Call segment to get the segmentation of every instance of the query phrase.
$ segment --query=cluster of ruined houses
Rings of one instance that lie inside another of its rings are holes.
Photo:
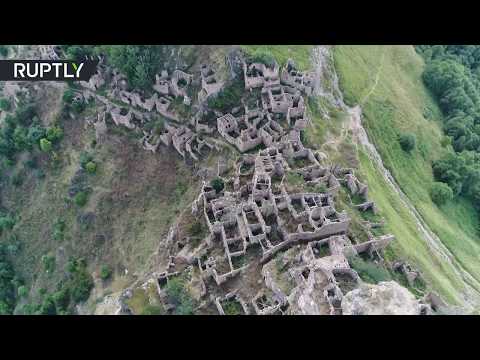
[[[358,275],[350,268],[347,257],[364,253],[372,253],[386,247],[394,238],[390,235],[373,237],[367,242],[353,244],[346,235],[350,220],[345,213],[336,211],[334,205],[334,195],[343,182],[353,194],[357,194],[367,200],[367,187],[359,182],[350,169],[322,166],[318,160],[318,155],[303,147],[297,130],[291,130],[289,134],[268,148],[260,151],[254,155],[244,155],[234,168],[233,176],[224,178],[226,188],[219,194],[209,183],[204,183],[201,195],[193,204],[193,213],[198,216],[202,212],[210,232],[206,239],[208,249],[223,248],[223,256],[208,256],[208,251],[197,259],[198,268],[204,278],[212,278],[218,286],[243,272],[249,265],[249,248],[259,249],[260,263],[265,264],[279,253],[297,245],[306,245],[302,255],[303,266],[290,269],[292,278],[299,287],[309,281],[318,286],[315,276],[320,272],[326,281],[322,294],[329,307],[330,315],[338,312],[342,294],[336,280],[336,275],[349,276],[353,282],[358,282]],[[271,299],[261,292],[251,300],[256,314],[273,314],[288,306],[288,296],[277,289]],[[307,185],[324,184],[324,192],[288,192],[284,182],[285,174],[292,172],[300,174]],[[236,294],[227,294],[224,299],[218,298],[214,300],[221,314],[221,302],[235,296],[244,307],[245,301]],[[293,160],[303,159],[302,168],[292,168],[289,164]],[[219,177],[227,170],[222,164],[219,168]],[[321,256],[320,247],[327,247],[328,251]],[[370,209],[366,206],[360,209]]]
[[[322,154],[305,147],[301,140],[301,133],[309,124],[304,97],[311,94],[315,85],[315,75],[297,70],[291,60],[281,70],[277,64],[268,65],[243,61],[243,75],[246,91],[260,90],[256,108],[249,108],[245,103],[226,114],[216,113],[216,128],[198,112],[190,119],[182,122],[176,114],[170,111],[172,101],[180,97],[187,106],[192,105],[187,90],[193,79],[191,75],[176,69],[170,74],[164,70],[156,78],[154,95],[147,99],[135,91],[129,91],[126,79],[119,73],[104,66],[101,62],[97,72],[84,86],[83,97],[88,100],[92,97],[106,105],[93,123],[99,135],[106,131],[106,114],[110,116],[115,124],[132,129],[145,124],[157,113],[167,119],[163,131],[159,134],[144,129],[142,142],[145,149],[155,152],[160,144],[172,145],[181,156],[198,160],[204,153],[218,146],[204,137],[217,131],[223,140],[235,147],[242,153],[261,147],[256,153],[244,154],[233,168],[221,160],[218,165],[218,176],[223,178],[225,189],[219,192],[205,181],[200,194],[191,206],[194,216],[203,216],[209,230],[204,251],[195,260],[203,280],[212,279],[218,286],[244,272],[250,264],[252,253],[257,255],[261,264],[266,264],[279,253],[298,245],[302,245],[301,262],[288,270],[297,290],[290,295],[283,292],[265,275],[265,284],[270,290],[268,294],[263,290],[247,301],[235,290],[212,299],[220,314],[225,314],[223,303],[235,300],[244,313],[271,314],[282,312],[302,297],[305,304],[306,292],[321,298],[329,315],[338,313],[342,295],[337,279],[345,276],[355,283],[359,281],[358,274],[350,267],[347,257],[364,253],[372,254],[386,247],[393,239],[392,235],[373,237],[362,243],[352,243],[347,234],[350,220],[345,212],[335,210],[334,196],[343,183],[352,195],[364,200],[356,206],[362,211],[376,211],[374,203],[368,199],[368,187],[357,179],[351,169],[324,165]],[[201,88],[197,98],[201,102],[221,91],[223,84],[211,66],[205,65],[200,68]],[[311,191],[289,191],[286,178],[289,173],[297,173]],[[159,293],[162,285],[178,274],[172,261],[166,270],[158,275]],[[105,84],[109,84],[108,97],[97,93]],[[322,311],[303,306],[305,313],[318,313]],[[415,279],[411,270],[398,265],[401,269],[410,274],[409,281]],[[318,299],[310,302],[310,307],[318,306]],[[322,185],[323,191],[318,191],[317,185]]]

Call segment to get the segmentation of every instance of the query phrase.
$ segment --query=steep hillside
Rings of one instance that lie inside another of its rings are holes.
[[[335,51],[335,64],[340,77],[340,84],[347,102],[352,105],[360,105],[363,111],[363,122],[369,137],[381,155],[384,164],[430,228],[454,256],[455,262],[473,277],[465,281],[479,291],[480,269],[478,258],[480,246],[478,215],[470,203],[464,200],[452,201],[441,207],[437,207],[432,201],[429,194],[433,180],[431,162],[452,149],[440,145],[443,136],[440,125],[440,112],[422,83],[421,76],[424,63],[411,46],[336,46]],[[365,154],[360,156],[363,171],[369,182],[376,190],[372,192],[388,222],[388,226],[398,239],[394,247],[394,251],[416,262],[426,277],[437,289],[451,301],[462,303],[463,283],[444,261],[436,259],[423,240],[415,223],[399,203],[397,195],[392,193],[368,158]],[[417,149],[409,154],[401,149],[398,139],[404,132],[413,132],[417,138]]]

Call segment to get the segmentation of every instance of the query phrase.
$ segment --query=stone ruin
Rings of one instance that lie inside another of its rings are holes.
[[[210,299],[219,314],[225,314],[225,303],[235,307],[241,314],[340,314],[343,295],[361,282],[359,276],[349,265],[348,258],[362,254],[378,254],[394,239],[393,235],[373,236],[366,242],[356,243],[347,236],[350,220],[345,212],[335,210],[335,195],[343,184],[350,192],[371,205],[357,206],[362,211],[375,210],[374,203],[368,200],[368,187],[357,180],[351,169],[325,165],[321,154],[305,147],[300,138],[307,124],[303,94],[308,92],[308,76],[300,73],[291,74],[302,78],[295,87],[281,85],[262,67],[249,67],[245,65],[245,69],[262,69],[257,73],[247,73],[256,80],[245,78],[245,88],[261,87],[262,108],[249,109],[246,105],[217,118],[217,129],[222,138],[243,154],[232,166],[222,159],[218,161],[217,175],[224,182],[224,189],[218,192],[207,181],[203,181],[201,192],[192,205],[192,216],[203,218],[209,232],[197,251],[190,257],[189,264],[197,267],[204,296],[210,292]],[[227,285],[246,275],[251,267],[260,267],[263,280],[256,292],[249,292],[240,287],[232,288]],[[290,283],[289,292],[280,285],[275,269],[277,261],[284,261],[288,267],[283,280]],[[292,188],[288,182],[288,174],[296,174],[310,191]],[[258,80],[265,74],[269,78],[265,81]],[[224,286],[232,290],[222,292]],[[286,261],[287,254],[294,254]],[[289,63],[291,73],[294,64]]]

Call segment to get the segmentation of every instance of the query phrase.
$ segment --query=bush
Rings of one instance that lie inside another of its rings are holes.
[[[107,265],[103,265],[100,272],[100,276],[102,280],[106,280],[110,278],[112,274],[112,272],[111,268]]]
[[[4,230],[10,230],[14,227],[15,223],[15,219],[14,219],[9,215],[5,215],[7,216],[0,216],[0,232],[2,232]]]
[[[86,163],[85,168],[88,173],[93,174],[95,173],[97,168],[96,163],[89,161],[90,162]]]
[[[36,169],[38,165],[37,163],[37,159],[34,157],[30,157],[24,161],[24,166],[29,169]]]
[[[9,111],[11,108],[11,104],[9,100],[5,98],[1,98],[0,101],[0,110],[5,111]]]
[[[50,273],[54,272],[55,268],[55,262],[56,260],[54,256],[43,255],[41,260],[44,267],[44,269],[46,273]]]
[[[62,98],[63,102],[70,105],[70,103],[71,105],[75,96],[75,94],[73,90],[71,89],[67,89],[64,93]]]
[[[40,141],[40,148],[42,151],[47,153],[51,151],[52,149],[52,144],[48,139],[44,138],[43,137]]]
[[[86,105],[84,101],[78,100],[73,102],[71,106],[74,113],[79,114],[86,108]]]
[[[37,312],[38,315],[56,315],[57,313],[55,303],[52,297],[53,296],[46,296],[43,301],[40,307],[40,308]]]
[[[70,273],[70,277],[69,281],[65,285],[65,287],[68,288],[72,299],[75,303],[83,302],[87,300],[89,296],[90,292],[94,285],[91,275],[87,272],[85,260],[81,259],[77,260],[73,259],[70,259],[67,265],[67,269]]]
[[[66,225],[65,226],[65,221],[61,220],[56,220],[58,221],[54,224],[53,231],[53,239],[57,241],[62,241],[64,238],[64,233]]]
[[[46,133],[46,137],[49,141],[54,142],[61,139],[63,136],[63,129],[58,126],[53,126],[49,128]]]
[[[87,193],[83,191],[81,191],[76,194],[74,198],[74,201],[76,205],[82,207],[87,203],[88,197]]]
[[[180,276],[174,278],[169,280],[166,286],[165,290],[170,302],[175,306],[175,310],[174,314],[179,315],[189,315],[193,314],[194,305],[194,301],[191,297],[186,287],[185,279]]]
[[[453,199],[453,191],[447,184],[440,182],[435,182],[432,187],[430,192],[431,198],[436,204],[440,206]]]
[[[2,57],[6,57],[8,54],[8,47],[5,45],[0,45],[0,54]]]
[[[452,145],[452,139],[448,136],[443,136],[440,142],[441,146],[445,148],[450,145]]]
[[[224,183],[222,179],[218,177],[214,179],[213,179],[210,184],[216,192],[217,193],[221,192],[224,188]]]
[[[11,182],[13,186],[18,187],[22,185],[23,183],[24,178],[24,174],[21,172],[16,172],[16,173],[12,175]]]
[[[30,125],[38,119],[36,116],[36,108],[34,103],[20,103],[15,113],[15,118],[17,123],[22,125],[24,126],[28,126]]]
[[[18,297],[23,298],[27,296],[28,294],[28,290],[26,286],[22,285],[23,286],[18,287],[17,292]]]
[[[107,53],[109,62],[115,67],[119,69],[127,78],[129,83],[135,88],[149,89],[155,81],[155,74],[158,73],[160,64],[165,63],[166,58],[170,52],[169,46],[163,45],[113,45],[111,46],[106,46],[102,49]]]
[[[88,163],[93,161],[93,155],[92,155],[87,152],[83,151],[80,155],[80,163],[81,167],[85,169],[87,164]]]
[[[401,135],[399,141],[401,146],[404,151],[409,152],[410,152],[415,148],[416,144],[416,138],[414,134],[408,134],[410,133]]]

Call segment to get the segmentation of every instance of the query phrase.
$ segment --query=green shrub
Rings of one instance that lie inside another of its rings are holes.
[[[37,160],[34,156],[30,157],[24,161],[24,166],[27,168],[32,169],[36,169],[38,165],[37,162]]]
[[[43,301],[39,309],[36,314],[41,315],[56,315],[57,313],[55,303],[52,297],[50,296],[46,296]]]
[[[40,288],[38,291],[39,296],[43,297],[47,292],[48,291],[44,288]]]
[[[83,151],[80,155],[80,163],[81,167],[85,169],[87,164],[88,163],[93,161],[93,155],[92,155],[87,152]]]
[[[451,137],[447,136],[443,136],[440,142],[441,146],[444,148],[445,148],[450,145],[452,145],[452,141]]]
[[[165,288],[166,293],[170,302],[175,306],[174,314],[179,315],[189,315],[193,314],[194,305],[194,301],[186,288],[186,283],[184,278],[180,276],[174,278],[169,280]]]
[[[71,106],[74,113],[79,114],[86,108],[86,105],[84,101],[80,100],[76,100],[75,102],[74,100]]]
[[[5,111],[9,111],[11,108],[11,104],[9,100],[5,98],[1,98],[0,101],[0,110]]]
[[[63,129],[58,126],[53,126],[47,129],[46,136],[49,141],[54,142],[61,139],[63,136]]]
[[[86,169],[88,173],[93,174],[95,173],[97,168],[96,163],[95,163],[91,161],[90,161],[85,165],[85,169]]]
[[[73,90],[69,88],[64,93],[62,99],[64,103],[68,104],[72,104],[73,100],[75,96],[75,94]]]
[[[11,230],[15,224],[15,219],[10,216],[11,215],[8,215],[4,216],[0,216],[0,232],[1,232],[5,230]]]
[[[3,57],[7,57],[8,53],[8,46],[6,45],[0,45],[0,55]]]
[[[41,259],[44,269],[46,273],[53,273],[55,269],[56,260],[54,256],[43,255]]]
[[[43,137],[40,141],[40,148],[42,151],[47,153],[51,151],[52,149],[52,144],[48,139],[44,138]]]
[[[216,193],[220,193],[224,188],[224,182],[221,178],[217,177],[218,178],[213,179],[210,184],[211,185],[214,190],[215,188]]]
[[[241,305],[238,301],[232,300],[228,300],[230,301],[227,301],[223,304],[222,305],[223,310],[226,315],[240,315],[243,313],[243,309]]]
[[[53,239],[57,241],[62,241],[64,238],[64,233],[66,225],[65,226],[65,221],[61,220],[56,220],[58,221],[54,224],[53,231]]]
[[[22,185],[24,180],[24,174],[21,172],[17,172],[13,174],[11,178],[11,182],[13,186],[17,187]]]
[[[416,138],[414,134],[406,133],[408,134],[402,134],[399,139],[400,144],[402,149],[407,152],[411,152],[415,147],[416,145]]]
[[[368,262],[359,257],[349,258],[349,262],[351,266],[358,274],[362,280],[367,282],[376,284],[376,283],[384,281],[388,281],[392,279],[390,273],[385,269],[371,262]]]
[[[76,194],[74,198],[74,201],[76,205],[82,207],[87,203],[88,197],[87,193],[83,191],[81,191]]]
[[[453,191],[447,184],[440,182],[435,182],[432,187],[431,190],[430,194],[433,201],[438,205],[442,205],[449,201],[453,199]]]
[[[67,265],[67,269],[70,273],[70,277],[65,285],[69,290],[72,300],[76,303],[83,302],[87,300],[94,285],[93,279],[86,269],[86,262],[82,259],[70,259]]]
[[[69,288],[67,287],[60,287],[60,289],[54,293],[52,295],[52,300],[54,301],[56,308],[57,313],[60,313],[66,311],[70,303],[70,297]]]
[[[112,274],[112,272],[111,268],[107,265],[104,265],[101,267],[100,276],[102,280],[106,280],[110,278]]]
[[[17,292],[18,297],[21,298],[27,297],[28,293],[28,290],[26,286],[22,285],[23,286],[18,287]]]

